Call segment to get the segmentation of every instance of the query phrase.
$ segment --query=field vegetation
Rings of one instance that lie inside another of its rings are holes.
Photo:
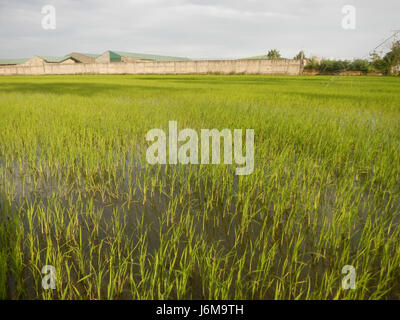
[[[80,76],[0,77],[0,299],[400,299],[400,79],[393,77],[324,77],[222,76]],[[146,163],[146,132],[158,127],[167,132],[168,121],[176,120],[180,129],[255,129],[255,170],[250,176],[235,176],[235,165],[150,165]],[[42,289],[42,267],[50,264],[56,269],[56,290]],[[355,266],[356,274],[356,289],[344,290],[342,268],[347,265]]]

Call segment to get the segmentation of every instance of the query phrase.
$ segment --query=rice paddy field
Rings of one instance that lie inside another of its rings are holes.
[[[0,77],[0,299],[400,299],[400,77],[292,77],[229,75],[176,76],[92,76]],[[155,128],[167,130],[169,121],[177,121],[178,129],[254,129],[255,171],[247,176],[235,176],[236,165],[151,165],[146,162],[146,132]],[[352,265],[356,272],[356,288],[347,290],[342,285],[342,267]],[[56,273],[56,289],[44,290],[42,268],[47,265],[54,266]]]

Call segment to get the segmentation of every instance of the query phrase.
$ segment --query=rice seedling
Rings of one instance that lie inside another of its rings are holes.
[[[196,75],[192,76],[87,76],[0,77],[0,299],[400,299],[400,79],[374,77],[340,78],[326,86],[330,77],[297,77]],[[151,165],[146,162],[146,133],[155,127],[167,131],[169,121],[176,121],[180,129],[191,128],[199,132],[202,128],[254,129],[255,171],[247,176],[235,176],[236,165],[223,164]],[[47,291],[42,286],[42,268],[47,265],[54,266],[56,273],[56,289]],[[342,284],[344,266],[353,266],[356,272],[356,289],[345,289]]]

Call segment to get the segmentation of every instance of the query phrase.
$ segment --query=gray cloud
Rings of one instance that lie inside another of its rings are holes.
[[[90,0],[27,0],[20,1],[0,0],[0,29],[1,57],[29,57],[35,55],[61,55],[74,51],[101,53],[108,49],[193,57],[226,58],[242,57],[263,54],[271,48],[278,48],[286,57],[293,57],[299,50],[304,49],[306,53],[326,57],[350,58],[364,56],[383,39],[389,35],[392,29],[400,28],[397,15],[400,10],[400,2],[396,0],[386,0],[384,4],[371,0],[283,0],[279,1],[245,0],[137,0],[122,1]],[[41,25],[41,7],[47,4],[55,5],[57,17],[57,30],[42,30]],[[341,8],[347,4],[355,5],[357,12],[357,30],[344,30],[341,26],[342,15]]]

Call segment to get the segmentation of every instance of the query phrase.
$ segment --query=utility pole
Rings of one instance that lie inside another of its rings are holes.
[[[391,30],[391,31],[393,34],[388,38],[381,43],[376,47],[374,48],[372,52],[374,53],[375,52],[380,48],[384,46],[389,40],[393,38],[394,40],[392,44],[392,45],[397,42],[398,36],[400,32],[400,30]],[[381,52],[383,53],[383,48]]]
[[[300,53],[300,75],[303,74],[304,69],[305,65],[305,57],[303,49]]]
[[[393,51],[395,48],[395,46],[398,42],[398,36],[400,32],[400,30],[392,30],[393,34],[393,38],[392,49]],[[395,66],[392,66],[392,68],[391,72],[398,73],[399,70],[398,69],[399,65]]]

